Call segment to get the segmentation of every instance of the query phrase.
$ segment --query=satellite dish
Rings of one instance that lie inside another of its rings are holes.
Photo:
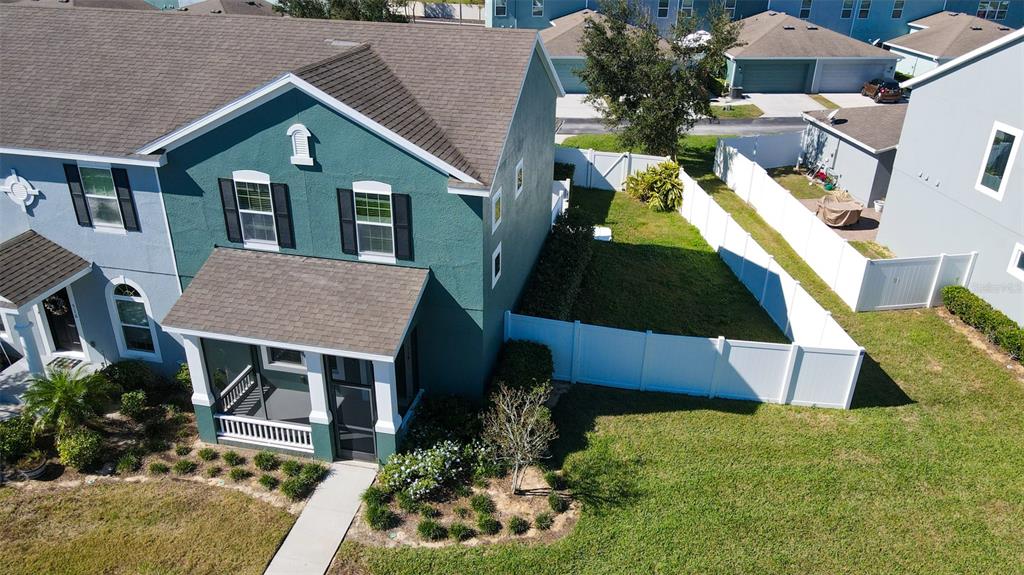
[[[830,124],[834,124],[835,120],[835,118],[840,110],[836,109],[831,112],[827,117],[828,120]]]

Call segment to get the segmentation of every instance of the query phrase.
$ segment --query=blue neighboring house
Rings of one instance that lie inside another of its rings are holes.
[[[504,311],[514,307],[550,228],[555,100],[563,91],[535,31],[232,16],[190,17],[180,13],[1,6],[0,68],[16,80],[0,84],[0,179],[0,336],[23,353],[35,374],[59,357],[96,365],[136,357],[168,373],[187,361],[200,437],[209,442],[265,447],[330,459],[385,459],[392,453],[418,398],[426,391],[481,398],[502,344]],[[502,59],[500,68],[479,53]]]
[[[767,11],[782,12],[866,42],[884,41],[910,32],[909,23],[942,11],[962,12],[1015,28],[1024,26],[1024,2],[1017,0],[637,0],[663,32],[667,33],[680,13],[704,15],[713,2],[721,2],[736,21]],[[600,10],[599,0],[485,0],[486,25],[490,27],[543,29],[549,27],[552,20],[583,9]]]

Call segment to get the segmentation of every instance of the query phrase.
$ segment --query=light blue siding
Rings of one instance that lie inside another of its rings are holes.
[[[552,62],[564,89],[565,92],[571,94],[583,94],[589,91],[585,83],[575,73],[575,71],[582,69],[585,60],[581,58],[552,58]]]

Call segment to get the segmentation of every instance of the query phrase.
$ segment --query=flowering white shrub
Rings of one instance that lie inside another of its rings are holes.
[[[437,493],[467,472],[467,462],[463,456],[463,447],[455,441],[446,440],[427,448],[418,449],[411,452],[394,454],[382,468],[378,478],[382,487],[391,492],[404,491],[415,500],[423,500]]]

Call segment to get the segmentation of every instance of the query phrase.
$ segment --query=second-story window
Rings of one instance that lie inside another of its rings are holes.
[[[976,189],[1001,201],[1005,192],[1008,180],[1024,131],[999,122],[995,122],[988,140],[988,147],[986,151],[976,185]]]
[[[680,0],[679,5],[679,12],[687,16],[693,16],[694,0]]]
[[[235,179],[235,187],[241,227],[242,237],[245,243],[277,245],[277,233],[273,215],[274,211],[269,182],[260,182]]]
[[[495,0],[494,5],[494,15],[499,17],[503,17],[507,16],[507,0]]]
[[[868,18],[870,12],[871,4],[871,0],[861,0],[860,7],[858,13],[858,19],[864,19]]]
[[[727,14],[728,14],[730,18],[735,19],[735,13],[737,4],[737,0],[725,0],[725,10]]]
[[[523,160],[520,160],[515,169],[515,196],[518,198],[523,189],[524,185],[524,175]]]
[[[657,18],[666,18],[669,13],[669,0],[659,0],[657,8]]]
[[[893,11],[892,9],[891,17],[894,19],[901,19],[902,15],[905,5],[905,0],[894,0]]]
[[[411,197],[407,194],[392,193],[391,185],[376,181],[354,181],[351,189],[338,188],[342,251],[347,254],[358,255],[359,259],[381,263],[394,263],[398,260],[413,260]]]
[[[532,0],[532,15],[536,17],[543,16],[544,12],[544,0]]]
[[[140,231],[139,221],[127,172],[124,168],[114,168],[107,164],[99,164],[80,162],[76,164],[65,164],[64,169],[71,196],[72,203],[79,225],[98,229]]]
[[[799,16],[800,19],[809,19],[813,0],[802,0]]]
[[[394,243],[391,198],[389,194],[362,192],[356,190],[354,194],[358,246],[360,254],[394,256]]]
[[[854,0],[843,0],[841,11],[841,19],[848,19],[852,17],[853,10],[854,6]]]
[[[980,18],[988,20],[1002,20],[1006,18],[1009,5],[1009,0],[981,0],[976,15]]]
[[[219,178],[219,185],[228,240],[232,242],[242,242],[247,248],[271,250],[295,247],[288,185],[281,183],[271,183],[269,175],[261,172],[249,170],[241,170],[232,172],[232,178]]]
[[[491,200],[492,220],[492,233],[496,232],[502,221],[502,191],[500,188],[493,196]]]

